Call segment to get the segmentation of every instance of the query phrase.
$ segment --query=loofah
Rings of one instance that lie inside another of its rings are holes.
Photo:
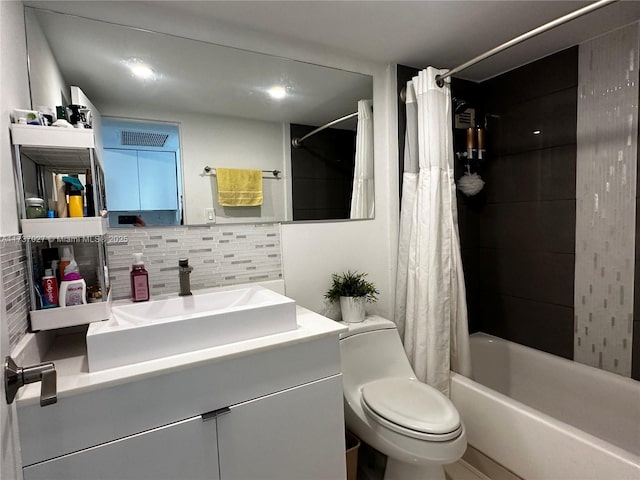
[[[467,196],[471,196],[475,195],[481,191],[485,183],[479,175],[475,173],[472,174],[466,171],[463,176],[459,179],[457,183],[457,187],[461,192]]]

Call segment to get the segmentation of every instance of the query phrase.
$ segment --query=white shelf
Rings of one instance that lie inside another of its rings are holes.
[[[89,149],[68,148],[38,147],[25,146],[21,148],[21,155],[30,159],[36,164],[44,166],[57,173],[83,173],[91,167],[90,160]]]
[[[111,310],[111,293],[110,293],[105,301],[74,306],[66,307],[60,307],[30,311],[31,325],[32,330],[49,330],[79,325],[83,325],[94,322],[108,320]]]
[[[15,124],[11,124],[12,143],[24,147],[74,148],[95,148],[93,129],[60,128],[56,127]]]
[[[82,173],[91,169],[94,179],[100,179],[101,161],[95,155],[94,133],[92,129],[69,129],[52,127],[10,124],[12,142],[16,151],[15,165],[19,178],[20,194],[24,194],[24,181],[22,167],[22,159],[29,159],[43,168],[35,171],[42,183],[47,170],[57,173]],[[53,239],[86,242],[103,242],[109,221],[102,217],[81,217],[79,218],[49,218],[21,219],[22,234],[28,243],[27,249],[28,277],[32,308],[35,307],[33,285],[34,279],[31,270],[33,262],[33,252],[31,242]],[[31,326],[32,330],[48,330],[86,324],[97,321],[108,319],[110,314],[111,301],[109,296],[105,301],[71,307],[34,310],[30,312]],[[101,267],[105,265],[104,250],[97,248],[98,256]],[[94,166],[90,165],[93,154]],[[102,192],[98,191],[99,199]],[[22,212],[26,211],[23,204]]]
[[[102,236],[106,233],[108,226],[108,221],[106,217],[79,217],[75,218],[47,218],[25,219],[21,219],[22,233],[29,240],[60,238],[76,238]]]

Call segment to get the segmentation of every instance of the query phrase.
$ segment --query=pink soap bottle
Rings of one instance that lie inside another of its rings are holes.
[[[148,273],[144,266],[142,259],[142,253],[134,253],[134,261],[132,265],[132,269],[130,273],[131,283],[132,300],[135,302],[148,301],[150,297],[149,292]]]

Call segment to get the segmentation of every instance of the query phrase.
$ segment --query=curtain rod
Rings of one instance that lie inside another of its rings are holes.
[[[442,87],[445,79],[477,63],[516,45],[565,23],[615,2],[619,0],[600,0],[574,11],[527,32],[468,61],[450,70],[444,74],[436,76],[436,82],[438,86]],[[401,97],[404,102],[406,94],[403,89],[401,93]]]
[[[609,4],[616,2],[618,0],[600,0],[556,19],[521,35],[458,66],[450,70],[446,74],[436,76],[436,81],[438,86],[442,87],[445,79],[481,61],[538,35],[543,33],[567,22],[601,8]]]
[[[334,125],[342,122],[352,118],[358,115],[358,112],[354,112],[338,119],[332,121],[308,133],[302,137],[296,137],[291,141],[293,148],[302,148],[302,141],[321,131]]]

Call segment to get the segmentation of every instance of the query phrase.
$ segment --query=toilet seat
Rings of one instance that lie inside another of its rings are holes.
[[[384,378],[364,385],[361,390],[361,403],[365,413],[378,423],[396,432],[415,438],[430,441],[447,441],[457,438],[462,432],[462,426],[458,412],[448,398],[440,392],[433,388],[416,380],[405,378]]]

